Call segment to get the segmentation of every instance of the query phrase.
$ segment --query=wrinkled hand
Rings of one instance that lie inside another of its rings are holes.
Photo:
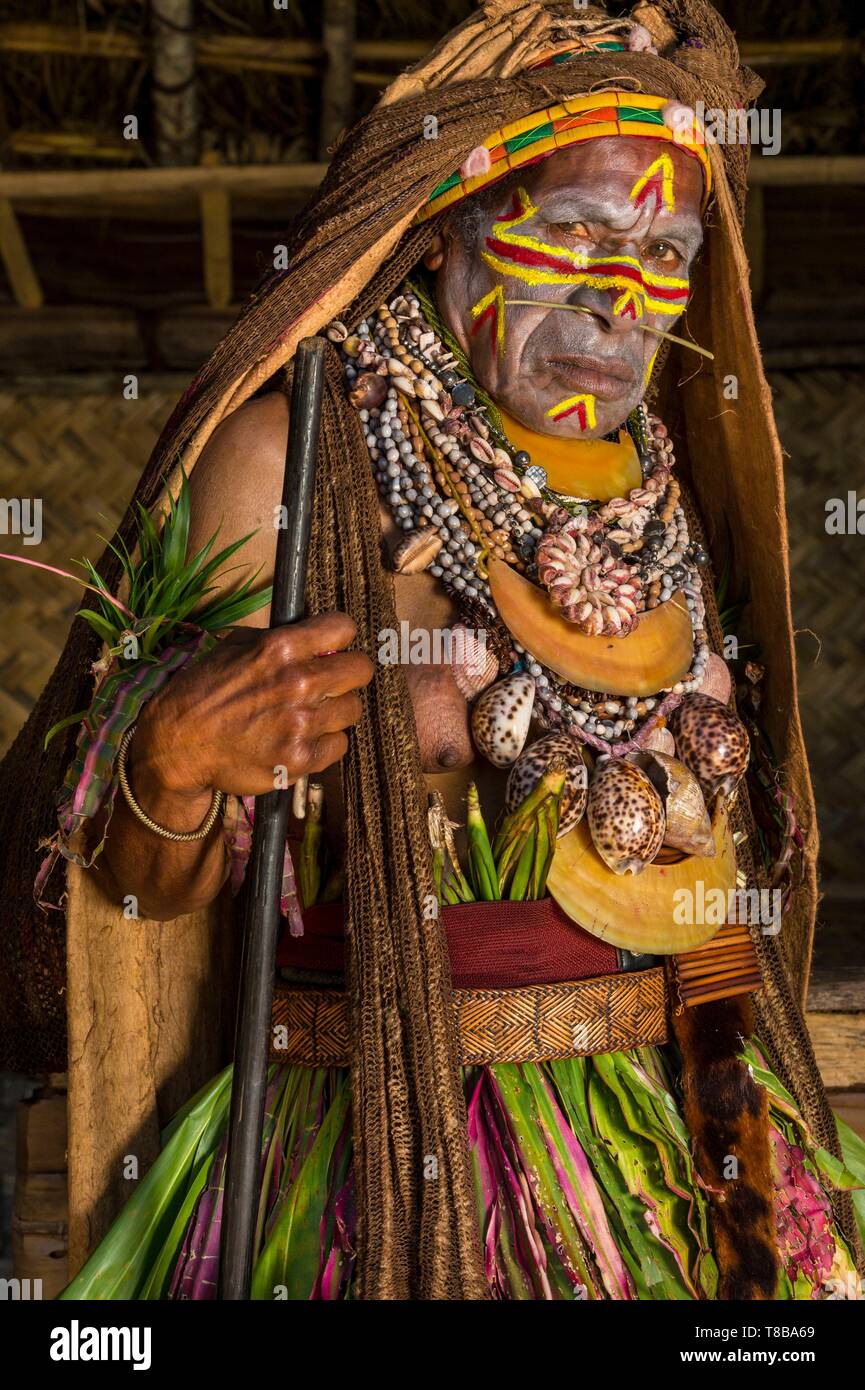
[[[357,628],[349,615],[333,612],[273,630],[236,628],[212,651],[183,669],[145,706],[130,748],[130,766],[134,787],[138,778],[177,796],[199,797],[216,788],[237,795],[257,795],[275,789],[275,769],[284,767],[287,784],[307,774],[319,773],[345,755],[348,743],[345,731],[359,721],[362,709],[359,691],[371,681],[374,665],[364,653],[345,650],[355,638]]]

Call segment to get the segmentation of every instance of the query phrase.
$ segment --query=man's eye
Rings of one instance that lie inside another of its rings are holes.
[[[682,263],[682,257],[678,250],[671,244],[662,240],[648,244],[645,253],[647,258],[669,267],[673,267]]]
[[[579,222],[562,222],[551,224],[551,229],[565,240],[575,239],[589,239],[590,234],[586,224]]]

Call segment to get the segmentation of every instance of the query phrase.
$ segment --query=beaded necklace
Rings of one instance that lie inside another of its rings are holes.
[[[500,658],[500,674],[523,671],[534,682],[534,715],[545,728],[569,732],[598,749],[615,754],[637,747],[685,695],[700,688],[709,656],[699,570],[706,554],[690,542],[674,469],[673,445],[663,424],[641,403],[627,424],[640,458],[643,485],[607,502],[565,495],[548,487],[546,469],[510,442],[497,408],[472,381],[467,362],[436,324],[426,296],[409,283],[350,333],[339,321],[330,324],[327,335],[341,347],[350,402],[358,410],[380,494],[405,537],[394,558],[396,568],[428,569],[455,601],[467,625],[486,629]],[[512,637],[496,610],[487,573],[490,556],[502,561],[545,590],[566,620],[588,635],[625,636],[637,626],[642,615],[682,593],[691,622],[694,650],[690,671],[674,684],[648,697],[610,695],[568,683]]]

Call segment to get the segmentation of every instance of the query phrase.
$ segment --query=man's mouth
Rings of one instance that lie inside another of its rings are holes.
[[[603,400],[617,400],[628,394],[635,382],[634,368],[621,358],[592,357],[584,354],[562,354],[547,359],[547,364],[553,376],[570,388],[593,395]]]

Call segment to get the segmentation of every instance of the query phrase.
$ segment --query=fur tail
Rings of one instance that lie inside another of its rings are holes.
[[[685,1009],[672,1021],[681,1052],[685,1116],[694,1144],[697,1169],[709,1192],[716,1254],[720,1272],[719,1298],[726,1300],[770,1300],[775,1296],[779,1273],[779,1259],[775,1235],[774,1194],[768,1127],[768,1100],[765,1091],[754,1082],[746,1065],[736,1059],[752,1029],[751,1008],[746,995]]]

